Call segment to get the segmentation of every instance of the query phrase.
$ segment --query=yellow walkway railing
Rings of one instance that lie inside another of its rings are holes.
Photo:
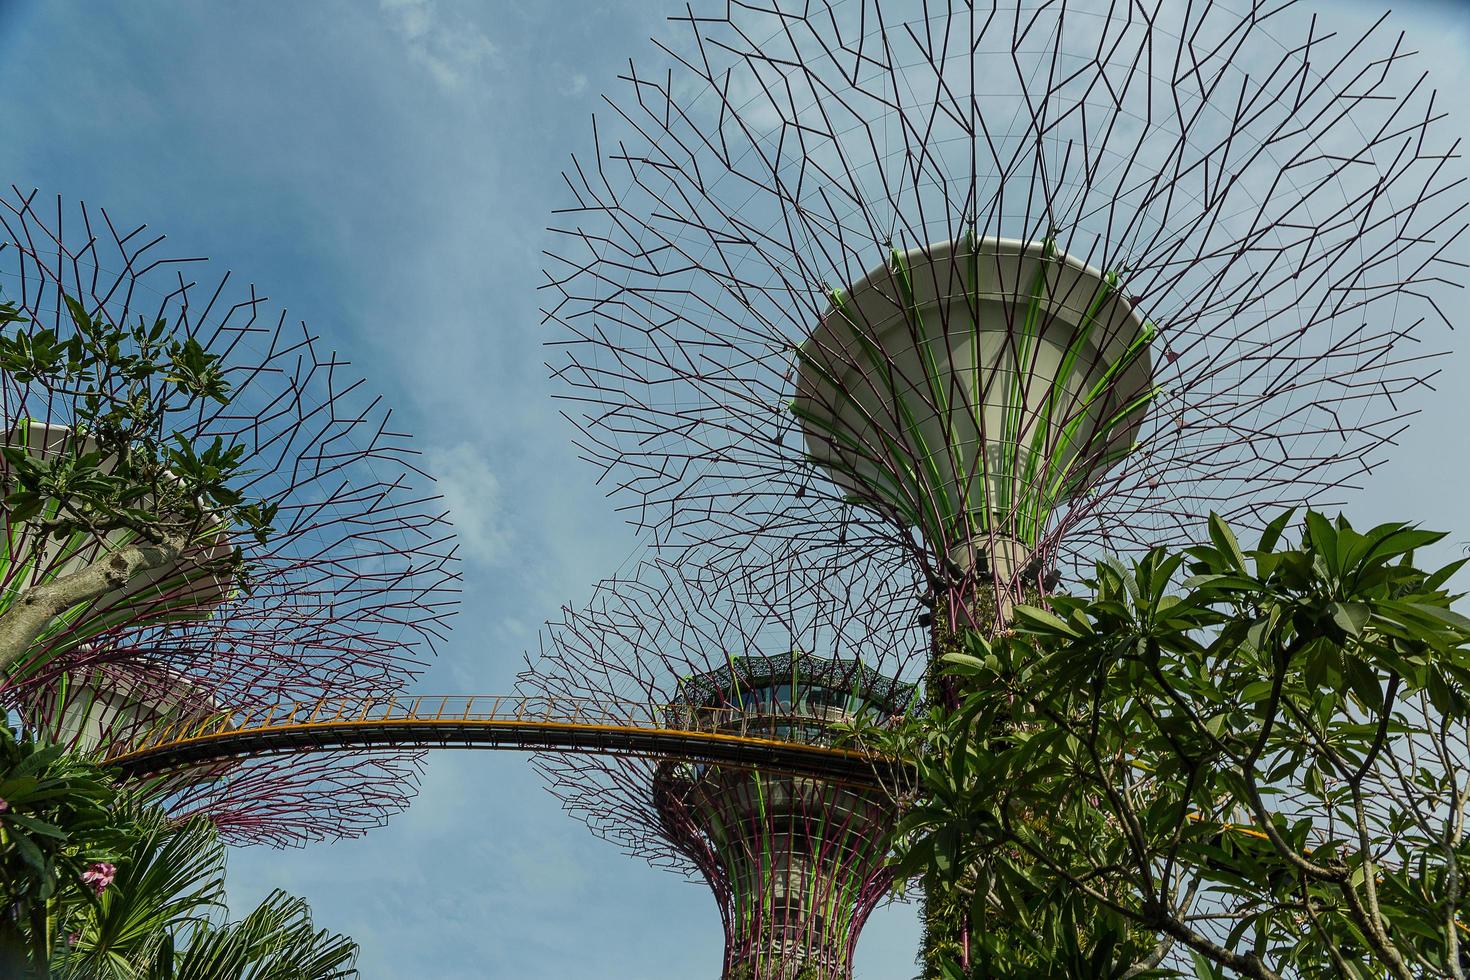
[[[737,709],[675,708],[631,702],[519,696],[405,695],[371,700],[329,698],[314,702],[278,704],[255,711],[219,714],[163,725],[128,741],[129,748],[110,757],[109,762],[132,776],[148,776],[237,757],[335,749],[455,747],[670,757],[791,772],[845,782],[872,783],[893,773],[893,762],[856,749],[788,740],[780,729],[811,720],[749,713]]]

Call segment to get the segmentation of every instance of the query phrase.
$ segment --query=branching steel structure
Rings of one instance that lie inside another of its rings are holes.
[[[805,0],[732,0],[688,10],[654,70],[631,65],[594,129],[592,152],[574,159],[546,273],[552,364],[589,461],[659,554],[740,570],[709,589],[735,588],[752,607],[776,607],[801,590],[785,577],[899,583],[882,623],[931,622],[930,652],[946,650],[960,628],[1001,629],[1011,602],[1044,597],[1067,569],[1095,553],[1188,541],[1211,510],[1247,527],[1292,504],[1331,505],[1378,464],[1435,371],[1432,351],[1410,346],[1450,322],[1446,293],[1464,269],[1465,200],[1438,99],[1408,44],[1381,20],[1346,38],[1293,3],[1169,3],[1162,0]],[[699,656],[722,658],[728,644],[660,638],[646,616],[595,616],[594,641],[558,639],[537,683],[589,696],[634,678],[675,677]],[[648,777],[579,758],[546,763],[554,790],[598,833],[659,857],[683,840],[648,794]],[[702,617],[701,606],[667,609],[646,598],[654,622]],[[842,976],[846,965],[814,961],[821,976]],[[787,963],[754,975],[785,977]]]
[[[1457,252],[1466,221],[1436,100],[1403,42],[1379,23],[1347,40],[1296,14],[1292,3],[739,1],[676,19],[687,32],[663,49],[668,66],[653,74],[631,68],[591,155],[568,172],[569,203],[552,253],[546,316],[557,324],[555,372],[581,426],[583,449],[663,557],[603,584],[587,606],[553,624],[522,691],[558,698],[633,700],[668,712],[661,730],[730,754],[657,743],[615,755],[537,758],[564,805],[602,835],[659,864],[698,874],[714,888],[726,926],[726,975],[847,975],[861,923],[887,887],[884,796],[772,766],[772,744],[808,758],[832,736],[826,702],[851,685],[851,707],[907,710],[880,691],[912,684],[956,625],[1003,624],[1008,602],[1046,594],[1056,569],[1094,550],[1179,542],[1211,509],[1247,524],[1282,504],[1330,501],[1380,460],[1403,423],[1405,396],[1434,377],[1428,354],[1407,352],[1428,324],[1447,321],[1446,276],[1465,267]],[[226,410],[177,422],[193,438],[247,443],[259,464],[245,492],[281,504],[282,532],[261,548],[246,543],[252,590],[177,617],[182,599],[162,589],[106,616],[81,615],[6,683],[8,703],[47,724],[66,712],[65,698],[152,691],[186,717],[219,717],[220,704],[250,715],[285,701],[390,696],[416,666],[408,651],[437,637],[453,575],[442,518],[410,488],[413,469],[386,413],[304,331],[262,318],[254,290],[231,298],[225,280],[205,292],[141,230],[123,235],[83,208],[73,247],[18,194],[5,213],[5,286],[37,326],[65,331],[61,291],[106,317],[162,317],[226,354],[239,395]],[[412,759],[326,754],[333,745],[461,744],[420,718],[241,725],[238,713],[214,733],[174,739],[155,761],[192,762],[194,775],[174,785],[175,805],[206,810],[239,836],[282,841],[374,823],[412,780]],[[66,399],[5,378],[4,416],[67,425]],[[673,720],[681,711],[734,710],[743,724],[785,725],[784,739],[734,735]],[[521,746],[588,747],[560,728],[555,736],[495,733]],[[775,692],[789,676],[780,712],[740,691]]]
[[[1404,423],[1405,395],[1434,377],[1430,352],[1408,344],[1447,319],[1446,280],[1460,270],[1465,211],[1438,100],[1407,44],[1382,21],[1348,39],[1287,3],[1256,3],[1239,13],[1212,2],[814,2],[730,3],[678,18],[685,36],[661,47],[669,66],[630,72],[595,129],[595,148],[566,174],[571,200],[560,215],[547,284],[555,373],[609,490],[665,548],[710,542],[798,551],[810,562],[914,566],[962,618],[988,565],[954,561],[955,550],[982,538],[1023,540],[1026,557],[1002,586],[1044,585],[1047,570],[1069,555],[1182,541],[1210,509],[1246,525],[1284,504],[1328,503],[1372,468]],[[1103,293],[1070,296],[1126,305],[1152,366],[1146,385],[1109,370],[1109,344],[1079,345],[1069,371],[1102,387],[1068,391],[1034,352],[1059,315],[1036,297],[1058,284],[1015,274],[989,290],[1011,312],[984,320],[973,299],[934,311],[915,310],[914,287],[941,287],[966,252],[991,269],[994,241],[1012,240],[1095,270]],[[913,349],[955,360],[980,329],[993,336],[982,383],[893,353],[895,332]],[[829,436],[851,454],[842,473],[814,431],[857,398],[868,423]],[[796,376],[837,358],[854,364],[852,380],[803,392]],[[1067,430],[1109,399],[1134,413],[1084,439]],[[896,328],[847,298],[861,279],[908,319]],[[846,319],[847,344],[811,350],[814,332]],[[968,439],[988,449],[952,462],[945,450]],[[1014,500],[996,500],[995,472],[1005,472]]]
[[[535,761],[564,805],[597,833],[651,863],[705,879],[716,900],[725,931],[724,975],[787,978],[812,967],[832,977],[850,976],[853,950],[864,920],[893,884],[886,864],[893,784],[903,773],[860,756],[877,779],[854,787],[851,767],[835,757],[824,772],[792,777],[791,757],[819,761],[841,721],[884,724],[913,706],[915,677],[925,661],[923,630],[912,620],[894,621],[895,590],[911,589],[912,582],[878,583],[836,573],[814,581],[787,567],[733,568],[699,564],[691,553],[682,563],[647,562],[631,577],[605,580],[585,607],[569,610],[544,633],[543,649],[523,677],[522,692],[555,699],[620,699],[656,706],[665,727],[718,734],[761,733],[786,745],[786,762],[747,748],[736,761],[687,750],[671,758],[542,754]]]
[[[135,589],[122,602],[97,600],[57,621],[27,659],[13,667],[0,690],[5,705],[50,734],[79,739],[89,716],[105,716],[109,725],[90,736],[126,741],[133,727],[155,724],[159,713],[188,717],[332,695],[369,697],[394,693],[416,673],[440,637],[456,602],[457,578],[451,529],[405,436],[393,429],[390,411],[307,326],[268,311],[267,298],[225,274],[212,277],[202,260],[171,255],[147,227],[119,228],[107,212],[17,192],[0,202],[0,292],[30,322],[18,325],[35,336],[48,330],[64,341],[75,328],[63,297],[112,322],[164,320],[171,332],[221,356],[232,400],[161,419],[162,439],[178,432],[190,445],[244,445],[248,471],[237,488],[244,497],[278,505],[274,533],[262,543],[247,535],[230,535],[228,546],[241,549],[248,580],[204,589],[170,580]],[[359,832],[405,801],[417,769],[413,753],[400,751],[359,757],[248,760],[177,789],[170,804],[179,812],[206,812],[236,840],[266,839],[280,843],[322,835]],[[0,405],[7,431],[67,432],[74,419],[76,393],[50,390],[39,379],[0,377]],[[0,579],[7,596],[61,574],[64,556],[33,539],[38,532],[23,521],[8,521],[7,548]]]

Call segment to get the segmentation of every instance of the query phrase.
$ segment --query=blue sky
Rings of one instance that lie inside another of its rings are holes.
[[[544,377],[536,286],[551,208],[562,201],[558,169],[590,144],[589,117],[629,57],[656,61],[647,40],[676,5],[665,0],[543,0],[539,2],[416,0],[218,3],[0,0],[0,88],[7,106],[0,170],[6,182],[107,207],[121,224],[145,223],[168,235],[178,253],[211,255],[327,336],[397,407],[397,419],[418,437],[456,515],[466,559],[466,606],[423,689],[487,693],[507,690],[540,622],[620,566],[636,545],[576,458]],[[434,757],[414,807],[365,839],[290,851],[242,850],[231,857],[232,894],[243,907],[277,885],[310,898],[321,924],[361,941],[364,977],[668,980],[717,975],[720,938],[715,906],[702,889],[625,857],[566,817],[516,755],[458,753]],[[1394,458],[1349,505],[1354,520],[1415,519],[1468,541],[1465,355],[1444,362],[1445,379]],[[1395,16],[1442,90],[1462,99],[1470,83],[1470,6],[1400,3]],[[858,977],[874,980],[910,976],[917,929],[912,906],[893,906],[875,915],[859,948]],[[1457,129],[1470,135],[1470,116],[1451,101]]]

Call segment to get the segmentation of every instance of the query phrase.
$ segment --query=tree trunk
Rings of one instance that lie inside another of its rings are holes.
[[[48,583],[33,586],[23,592],[0,617],[0,675],[8,673],[15,663],[25,656],[54,619],[76,605],[124,588],[135,576],[177,560],[184,550],[184,542],[175,536],[158,543],[134,543],[106,555],[96,562]]]
[[[931,651],[926,686],[931,701],[950,711],[957,710],[965,692],[946,671],[942,659],[945,654],[963,651],[962,632],[968,627],[987,635],[993,631],[999,618],[994,587],[976,585],[969,612],[973,622],[971,626],[951,622],[951,605],[949,597],[942,595],[936,597],[931,628]],[[957,901],[943,897],[925,895],[922,901],[921,918],[923,925],[920,959],[923,980],[940,980],[943,976],[942,964],[947,960],[959,961],[968,973],[970,958],[970,927],[967,901]]]

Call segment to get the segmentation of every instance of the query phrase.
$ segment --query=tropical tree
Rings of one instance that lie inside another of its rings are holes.
[[[155,810],[140,819],[143,831],[117,864],[116,876],[95,902],[73,904],[64,918],[68,935],[52,952],[51,973],[65,980],[333,980],[355,976],[356,943],[314,927],[307,902],[276,890],[240,921],[226,922],[225,851],[213,827],[201,819],[173,825]]]
[[[56,937],[60,911],[67,906],[83,906],[93,901],[99,885],[104,887],[115,871],[115,862],[136,833],[131,819],[116,806],[117,793],[106,771],[55,746],[17,738],[9,727],[0,722],[0,976],[18,976],[27,962],[45,962]]]
[[[0,508],[5,524],[0,576],[0,684],[23,719],[88,752],[113,735],[108,725],[157,721],[165,711],[214,710],[207,692],[165,673],[143,676],[120,696],[125,700],[154,684],[168,685],[170,694],[141,714],[91,700],[113,695],[105,679],[44,670],[69,652],[99,646],[117,625],[163,625],[251,585],[241,544],[271,537],[276,506],[245,498],[247,448],[226,439],[186,436],[235,394],[220,354],[206,349],[188,324],[119,316],[101,299],[84,303],[58,292],[56,317],[0,301]],[[174,824],[143,801],[164,786],[118,788],[108,772],[61,748],[19,738],[5,727],[0,744],[0,976],[310,980],[351,975],[357,947],[348,940],[313,928],[307,903],[277,891],[240,921],[227,922],[223,887],[224,849],[213,829],[200,822]]]
[[[240,921],[228,922],[224,885],[226,852],[215,828],[202,818],[177,823],[142,800],[149,791],[162,788],[145,784],[121,789],[106,770],[58,747],[19,737],[0,722],[0,976],[92,980],[332,980],[355,976],[356,945],[345,937],[314,928],[307,903],[277,890]]]
[[[174,427],[209,402],[228,404],[232,391],[217,355],[163,320],[117,322],[65,295],[70,327],[61,331],[39,328],[8,302],[0,306],[0,377],[28,416],[5,418],[0,503],[6,526],[6,546],[0,562],[31,567],[5,575],[9,587],[0,599],[0,672],[10,671],[57,624],[96,600],[124,590],[141,577],[174,571],[190,580],[234,582],[242,575],[238,550],[227,543],[231,532],[269,536],[275,507],[246,499],[233,487],[244,473],[245,447],[218,440],[195,446]]]
[[[1009,629],[992,639],[972,634],[945,661],[965,692],[957,711],[939,710],[894,732],[867,735],[914,762],[917,777],[898,836],[900,872],[970,909],[973,944],[943,965],[947,976],[1454,977],[1470,974],[1467,803],[1470,791],[1470,620],[1456,612],[1446,585],[1463,561],[1426,572],[1413,556],[1443,536],[1398,523],[1358,532],[1346,521],[1308,512],[1297,544],[1281,544],[1292,515],[1281,515],[1248,551],[1221,520],[1211,519],[1211,542],[1176,554],[1156,551],[1131,564],[1102,561],[1083,594],[1050,596],[1045,607],[1019,606]]]
[[[276,889],[243,920],[216,925],[206,924],[195,928],[182,949],[159,961],[147,980],[334,980],[359,976],[353,966],[359,949],[355,943],[345,937],[314,928],[307,902]]]
[[[224,878],[224,856],[215,845],[212,829],[199,820],[172,827],[157,813],[140,814],[138,835],[118,861],[113,879],[89,904],[74,903],[65,916],[65,942],[58,945],[56,972],[92,975],[98,977],[136,977],[139,963],[153,962],[169,943],[173,931],[204,921],[219,907]]]

